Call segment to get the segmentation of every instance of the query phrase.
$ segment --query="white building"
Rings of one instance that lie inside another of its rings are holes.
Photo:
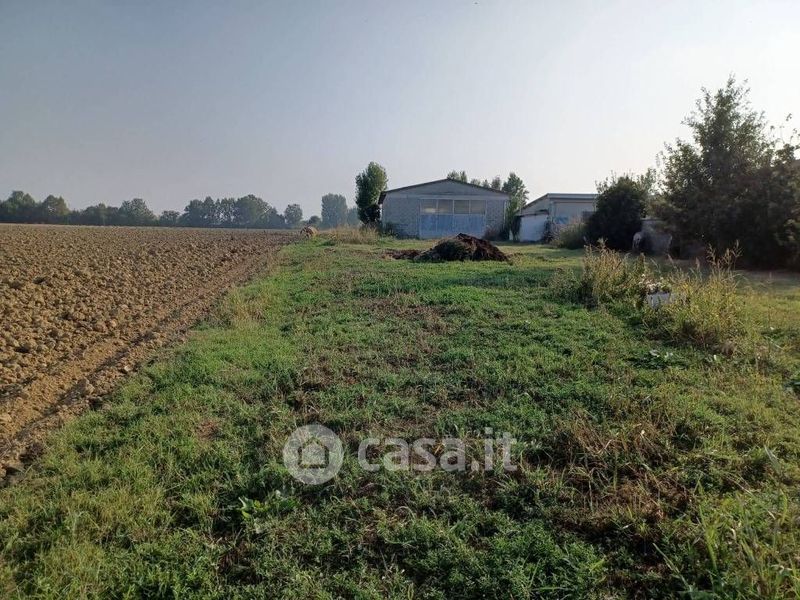
[[[554,232],[561,226],[573,222],[586,220],[595,210],[597,194],[548,193],[534,200],[521,209],[518,214],[520,221],[520,241],[527,242],[542,241],[548,232]]]
[[[462,233],[482,238],[503,228],[509,197],[507,193],[481,186],[450,179],[443,179],[385,191],[380,195],[381,219],[384,224],[393,228],[399,236],[427,239],[447,237]]]

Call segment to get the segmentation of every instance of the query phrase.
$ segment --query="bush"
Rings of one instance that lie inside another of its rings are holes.
[[[586,244],[586,226],[584,222],[577,221],[568,224],[562,227],[557,230],[553,239],[552,244],[559,248],[570,249],[578,249],[583,248]]]
[[[593,243],[603,239],[608,247],[617,250],[627,250],[631,248],[633,235],[641,229],[641,221],[645,214],[645,203],[653,175],[649,174],[635,179],[629,176],[613,177],[599,186],[600,194],[597,200],[596,210],[589,218],[586,228],[587,237]]]

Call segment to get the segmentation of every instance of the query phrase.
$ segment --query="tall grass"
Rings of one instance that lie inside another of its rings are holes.
[[[623,301],[636,307],[646,327],[657,336],[671,341],[686,342],[699,347],[732,354],[738,343],[751,335],[753,328],[746,317],[745,299],[739,288],[734,266],[737,255],[735,251],[729,251],[720,257],[710,255],[706,268],[698,264],[691,270],[674,269],[664,274],[641,256],[635,259],[607,248],[602,244],[596,248],[587,246],[582,270],[578,276],[563,273],[551,283],[558,295],[570,297],[591,307]],[[669,300],[655,306],[648,303],[648,295],[655,292],[669,292]]]
[[[669,302],[656,308],[643,305],[644,323],[661,336],[674,341],[687,341],[699,347],[733,352],[736,340],[746,336],[749,328],[744,309],[744,299],[739,289],[737,277],[733,269],[736,257],[735,251],[729,250],[719,258],[710,254],[707,270],[698,264],[691,270],[676,270],[670,274],[669,279],[672,294]]]
[[[324,230],[319,233],[321,238],[329,240],[335,244],[370,244],[376,242],[379,237],[379,232],[376,228],[370,227],[341,227],[333,229]]]
[[[552,243],[555,247],[567,249],[578,249],[583,248],[586,244],[586,225],[581,221],[574,221],[557,229],[554,237]]]

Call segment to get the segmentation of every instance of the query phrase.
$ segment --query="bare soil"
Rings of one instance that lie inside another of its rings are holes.
[[[76,414],[102,403],[102,398],[122,378],[134,372],[156,349],[183,335],[190,326],[206,315],[209,308],[225,290],[264,269],[278,248],[292,239],[293,234],[258,231],[99,227],[0,225],[0,477],[12,475],[38,453],[44,435]]]

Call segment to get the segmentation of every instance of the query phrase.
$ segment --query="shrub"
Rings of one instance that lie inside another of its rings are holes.
[[[568,249],[578,249],[583,248],[586,244],[586,226],[584,222],[577,221],[568,224],[558,229],[552,242],[556,247]]]
[[[652,172],[635,179],[629,176],[614,177],[598,186],[600,194],[597,200],[596,210],[589,218],[586,228],[587,237],[593,244],[603,238],[608,247],[619,250],[627,250],[631,247],[633,236],[641,227],[641,221],[645,214],[645,203],[649,189],[652,184]]]

